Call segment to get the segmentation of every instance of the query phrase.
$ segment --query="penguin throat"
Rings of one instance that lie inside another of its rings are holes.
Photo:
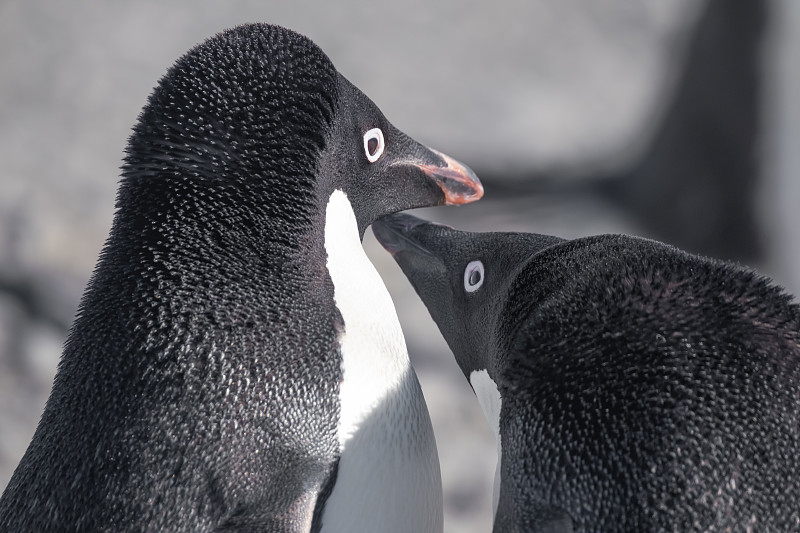
[[[502,399],[497,386],[493,379],[489,375],[487,369],[473,371],[470,375],[469,380],[489,426],[495,436],[497,449],[497,462],[494,481],[493,500],[493,508],[495,515],[498,507],[500,492],[502,451],[500,429],[500,416],[502,404]]]
[[[325,238],[328,271],[334,286],[334,301],[344,323],[344,329],[339,338],[341,356],[340,411],[338,434],[341,455],[335,484],[325,506],[322,517],[322,532],[368,531],[391,533],[405,531],[442,533],[442,502],[440,470],[432,426],[419,383],[411,366],[399,322],[389,293],[363,250],[355,214],[345,193],[336,189],[326,205]]]
[[[402,384],[403,378],[410,366],[404,339],[391,298],[380,277],[363,250],[354,213],[345,193],[336,189],[331,196],[326,210],[325,247],[327,254],[327,268],[333,283],[335,304],[344,321],[344,332],[339,338],[342,354],[343,381],[340,394],[342,399],[339,438],[342,449],[364,419]]]

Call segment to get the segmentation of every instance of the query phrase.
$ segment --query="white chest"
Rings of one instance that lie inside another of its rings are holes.
[[[430,419],[418,381],[409,361],[404,339],[392,300],[380,277],[363,250],[351,205],[344,192],[336,190],[332,195],[326,209],[325,243],[328,270],[333,282],[335,303],[344,321],[344,333],[340,338],[343,378],[340,388],[340,422],[338,431],[341,454],[337,480],[324,512],[322,531],[326,533],[367,531],[378,532],[412,531],[438,533],[442,531],[442,505],[441,480],[437,452]]]
[[[500,431],[500,415],[502,404],[502,399],[496,384],[489,375],[487,371],[485,370],[473,371],[470,375],[470,382],[487,421],[495,436],[497,449],[497,463],[494,482],[493,499],[493,509],[496,514],[499,501],[501,482],[501,471],[502,451]]]

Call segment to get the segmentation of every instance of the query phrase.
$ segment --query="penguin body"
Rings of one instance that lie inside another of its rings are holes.
[[[689,254],[657,242],[616,234],[569,240],[534,234],[461,232],[406,215],[390,215],[372,225],[378,240],[390,251],[430,311],[497,433],[499,454],[494,531],[788,531],[800,528],[800,308],[779,287],[743,268]]]
[[[275,532],[353,530],[358,523],[373,531],[397,531],[398,523],[360,523],[360,505],[407,510],[419,531],[441,531],[441,483],[430,421],[388,297],[375,287],[383,315],[366,324],[352,308],[346,276],[338,275],[346,262],[366,276],[372,266],[358,255],[352,261],[340,248],[355,252],[365,229],[377,216],[414,206],[463,203],[483,194],[473,173],[447,156],[423,147],[394,128],[367,97],[340,75],[322,51],[305,37],[277,26],[254,24],[230,29],[193,48],[168,71],[149,99],[129,140],[113,225],[68,337],[51,393],[33,440],[0,499],[0,530],[45,533],[66,531]],[[369,479],[372,500],[351,501],[338,481],[353,483],[353,453],[363,454],[366,465],[382,461],[375,449],[391,438],[397,447],[385,454],[391,467]],[[353,368],[352,357],[368,359],[405,368],[388,382],[355,398],[346,393],[365,378]],[[387,424],[373,422],[388,413],[418,433],[381,435]],[[400,475],[409,462],[427,467],[416,479]],[[373,342],[349,343],[371,328]],[[365,431],[374,439],[356,440]]]

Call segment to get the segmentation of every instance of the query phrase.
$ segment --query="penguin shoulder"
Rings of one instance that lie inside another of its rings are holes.
[[[785,361],[800,361],[800,308],[790,295],[770,280],[738,265],[694,255],[655,241],[621,235],[601,235],[557,244],[532,257],[519,271],[510,285],[499,323],[503,330],[498,357],[509,358],[501,367],[507,370],[501,382],[520,387],[529,382],[527,369],[535,369],[536,374],[565,371],[564,362],[580,360],[600,364],[612,353],[658,351],[665,344],[703,341],[705,345],[738,343],[741,353],[779,351]]]

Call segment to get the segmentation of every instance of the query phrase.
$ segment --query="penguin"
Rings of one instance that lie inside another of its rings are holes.
[[[330,59],[308,38],[273,24],[248,24],[225,31],[192,48],[168,70],[147,101],[128,141],[111,229],[68,336],[50,395],[33,439],[0,499],[0,532],[235,532],[442,531],[441,479],[431,421],[388,293],[360,246],[366,227],[383,214],[424,205],[462,204],[480,198],[483,189],[473,172],[450,157],[423,146],[392,126],[372,101],[336,71]]]
[[[372,227],[377,238],[392,255],[428,309],[469,382],[496,437],[498,457],[494,494],[494,532],[701,531],[800,531],[800,309],[793,298],[769,280],[743,267],[694,255],[662,243],[624,235],[601,235],[568,240],[539,234],[463,232],[403,213],[380,218]]]

